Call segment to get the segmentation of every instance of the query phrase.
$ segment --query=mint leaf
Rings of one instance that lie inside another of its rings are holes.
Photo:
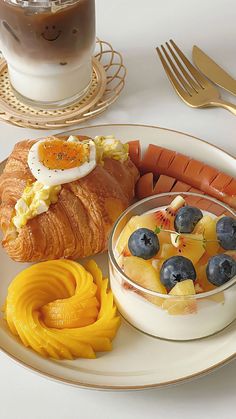
[[[161,229],[157,226],[156,225],[154,232],[155,234],[159,234],[161,231]]]

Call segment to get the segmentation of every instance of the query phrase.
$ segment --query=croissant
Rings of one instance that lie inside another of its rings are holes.
[[[47,211],[31,219],[15,234],[11,234],[11,222],[16,202],[21,196],[28,182],[35,180],[27,164],[28,151],[37,140],[26,140],[16,144],[13,151],[9,157],[3,173],[0,177],[0,226],[3,232],[2,245],[12,259],[22,262],[33,262],[60,258],[77,259],[103,252],[107,249],[108,236],[113,224],[122,211],[129,206],[134,196],[135,184],[139,176],[138,170],[129,158],[123,162],[110,158],[104,158],[104,165],[97,165],[94,170],[84,177],[78,180],[69,183],[63,184],[56,203],[51,205]]]

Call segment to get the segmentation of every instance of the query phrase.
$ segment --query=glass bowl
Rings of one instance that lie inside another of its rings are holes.
[[[176,196],[180,195],[185,199],[187,204],[197,206],[204,214],[209,213],[214,217],[225,215],[236,218],[235,211],[213,198],[198,193],[164,193],[141,200],[130,207],[120,216],[113,228],[109,242],[109,268],[111,288],[118,308],[121,314],[128,322],[141,331],[153,336],[170,340],[191,340],[205,337],[220,331],[236,319],[236,276],[225,284],[210,291],[187,296],[179,296],[158,293],[136,283],[126,276],[118,264],[118,254],[116,250],[117,241],[123,229],[131,217],[154,211],[161,207],[166,208]],[[222,253],[226,252],[222,248]]]

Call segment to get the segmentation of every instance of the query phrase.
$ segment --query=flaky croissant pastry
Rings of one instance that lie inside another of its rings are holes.
[[[28,154],[35,140],[26,140],[16,144],[8,160],[3,173],[0,177],[0,225],[4,235],[2,244],[11,258],[17,261],[38,261],[62,258],[76,259],[92,255],[106,250],[109,233],[114,222],[124,209],[128,207],[134,196],[134,188],[139,176],[138,171],[129,158],[124,162],[110,158],[105,158],[103,165],[98,165],[86,176],[78,180],[61,185],[61,189],[56,203],[50,205],[47,211],[27,221],[25,225],[16,232],[12,232],[12,219],[16,202],[20,199],[28,181],[35,181],[27,162]]]

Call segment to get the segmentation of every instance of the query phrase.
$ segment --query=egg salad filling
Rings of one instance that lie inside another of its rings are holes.
[[[32,218],[47,211],[50,205],[56,203],[58,199],[58,195],[61,189],[60,185],[51,186],[45,185],[39,182],[40,181],[36,181],[27,185],[21,197],[17,202],[15,206],[15,214],[12,219],[13,225],[18,229],[26,225],[27,221]]]
[[[129,146],[128,144],[124,144],[113,136],[97,136],[93,139],[96,147],[97,157],[97,163],[102,164],[104,160],[104,158],[111,158],[123,162],[127,160],[129,156]]]

